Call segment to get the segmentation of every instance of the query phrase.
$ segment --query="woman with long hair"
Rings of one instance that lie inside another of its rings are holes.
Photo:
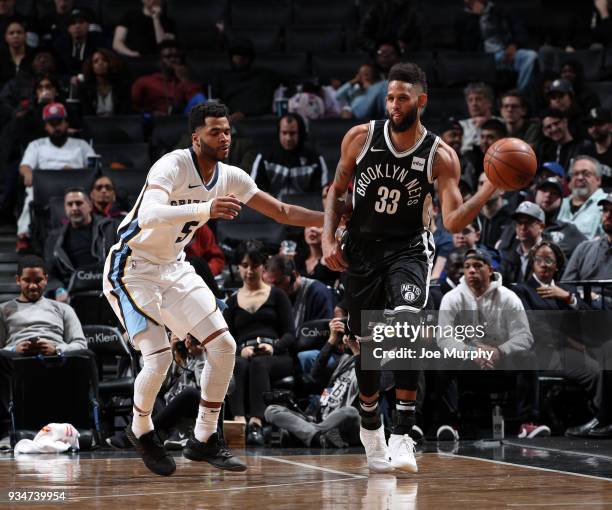
[[[16,19],[7,24],[4,36],[4,46],[0,52],[0,83],[4,83],[13,78],[24,71],[29,71],[32,55],[32,51],[26,46],[26,29],[25,24],[21,21]]]

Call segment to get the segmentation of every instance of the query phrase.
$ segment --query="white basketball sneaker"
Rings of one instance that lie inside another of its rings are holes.
[[[383,424],[376,430],[370,430],[360,427],[360,438],[366,452],[367,464],[371,473],[386,473],[391,472],[395,469],[391,464],[390,457],[385,438]]]
[[[401,435],[395,434],[391,434],[389,440],[389,450],[391,457],[391,465],[396,469],[405,472],[414,473],[418,472],[418,470],[415,458],[415,444],[412,438],[407,434]]]

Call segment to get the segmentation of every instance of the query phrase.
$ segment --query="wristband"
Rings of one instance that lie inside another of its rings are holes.
[[[202,203],[196,204],[196,213],[201,222],[207,222],[210,218],[213,199]]]

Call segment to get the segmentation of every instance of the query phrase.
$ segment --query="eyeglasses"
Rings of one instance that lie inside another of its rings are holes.
[[[587,178],[592,177],[596,174],[595,173],[589,170],[573,170],[570,175],[571,177],[572,178],[581,176]]]
[[[101,191],[105,189],[109,191],[113,191],[113,186],[109,184],[99,184],[94,186],[94,190],[99,191]]]
[[[471,234],[475,232],[475,230],[470,228],[465,228],[461,231],[462,235],[466,236]]]
[[[537,256],[535,257],[534,258],[534,262],[541,265],[546,265],[550,266],[556,264],[556,260],[555,259],[550,257],[545,257]]]

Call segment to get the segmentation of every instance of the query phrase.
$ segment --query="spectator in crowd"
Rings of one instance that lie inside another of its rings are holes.
[[[498,381],[500,372],[509,370],[516,379],[517,414],[521,424],[518,437],[531,438],[550,434],[550,429],[544,425],[538,425],[539,411],[537,359],[532,349],[533,339],[523,305],[516,294],[502,286],[502,276],[493,271],[491,260],[487,254],[478,250],[468,250],[465,255],[463,268],[464,274],[458,286],[444,295],[440,307],[439,324],[444,332],[445,327],[458,324],[466,325],[474,323],[473,317],[478,317],[477,325],[486,323],[486,334],[479,343],[472,339],[461,342],[454,338],[438,337],[437,342],[441,349],[471,350],[490,353],[490,359],[482,358],[465,363],[476,363],[481,370],[497,369],[490,374]],[[441,398],[438,405],[448,407],[448,412],[439,414],[448,415],[446,419],[455,424],[457,416],[451,416],[459,407],[457,402],[444,402]],[[441,380],[437,383],[444,389],[455,377],[450,370],[439,370],[438,375]],[[480,376],[480,383],[484,384],[485,371]]]
[[[437,308],[438,310],[441,299],[441,297],[451,290],[457,287],[463,274],[463,264],[466,251],[465,247],[460,247],[452,250],[449,254],[446,263],[444,277],[439,283],[438,290],[440,294]],[[434,291],[434,287],[430,290]]]
[[[581,152],[598,160],[602,165],[602,188],[612,188],[612,118],[610,110],[605,108],[593,108],[588,113],[586,119],[586,123],[588,134],[593,142],[582,148]]]
[[[200,85],[190,80],[187,68],[184,62],[184,55],[174,40],[163,41],[159,46],[159,52],[161,63],[161,72],[139,77],[134,83],[131,90],[132,106],[136,112],[149,112],[157,116],[163,116],[178,113],[182,113],[185,106],[194,96],[201,93]]]
[[[322,261],[322,242],[321,238],[322,232],[322,228],[318,227],[306,227],[304,230],[304,239],[307,250],[306,254],[302,255],[298,250],[294,260],[297,269],[301,275],[315,279],[331,287],[335,286],[341,274],[335,271],[330,270]]]
[[[30,47],[36,47],[39,42],[37,22],[33,19],[22,15],[16,10],[16,0],[2,0],[0,3],[0,33],[4,34],[8,25],[14,21],[17,20],[23,23],[26,30],[26,44]]]
[[[530,250],[537,244],[541,242],[545,224],[545,213],[539,206],[532,202],[524,201],[518,207],[512,216],[515,221],[515,239],[508,245],[501,249],[501,266],[500,271],[504,284],[521,283],[525,281],[527,277],[527,270]]]
[[[538,161],[554,161],[558,163],[566,170],[569,168],[570,161],[579,153],[580,146],[580,142],[574,139],[569,129],[567,115],[559,110],[554,110],[550,109],[543,112],[540,117],[541,121],[543,137],[536,148],[536,153]]]
[[[89,196],[92,207],[92,215],[104,218],[121,218],[127,214],[122,209],[117,201],[116,188],[111,178],[105,175],[98,175],[92,182],[89,192]]]
[[[478,249],[488,254],[492,261],[492,266],[495,271],[499,268],[499,256],[495,250],[491,250],[480,243],[481,233],[480,219],[477,217],[468,225],[459,232],[452,234],[453,240],[453,250],[459,249],[465,252],[471,249]]]
[[[278,404],[268,406],[265,411],[266,421],[288,432],[297,438],[307,447],[321,447],[330,446],[338,448],[348,446],[357,446],[361,444],[359,438],[359,413],[353,405],[358,397],[357,381],[354,367],[359,353],[359,343],[344,333],[344,324],[341,317],[335,317],[330,323],[330,336],[318,355],[312,368],[310,374],[319,387],[325,388],[316,405],[309,407],[313,412],[308,415]]]
[[[216,276],[221,274],[225,265],[225,257],[222,250],[216,241],[213,231],[205,224],[197,230],[189,244],[185,249],[185,251],[188,257],[199,257],[205,259],[213,276]]]
[[[278,121],[278,140],[267,153],[260,153],[256,156],[251,172],[251,176],[259,188],[280,199],[286,194],[310,192],[320,193],[323,187],[329,180],[327,165],[322,155],[317,154],[305,145],[306,139],[306,131],[304,121],[299,115],[290,113],[281,117]]]
[[[583,67],[580,61],[573,59],[567,61],[561,66],[560,77],[570,83],[575,95],[575,100],[580,111],[587,112],[593,108],[599,106],[600,102],[597,94],[586,89],[584,72]]]
[[[543,233],[543,237],[552,241],[559,246],[566,258],[569,258],[576,247],[582,242],[586,240],[586,238],[573,223],[559,220],[558,215],[563,197],[563,190],[559,179],[555,177],[550,177],[540,181],[536,187],[536,192],[534,202],[545,212],[545,228]]]
[[[160,44],[170,39],[174,39],[175,28],[173,23],[164,13],[162,7],[162,0],[142,0],[142,8],[129,9],[115,28],[112,47],[118,54],[130,57],[136,57],[155,54]]]
[[[453,235],[444,227],[440,208],[439,197],[433,197],[431,211],[432,216],[429,227],[434,239],[435,247],[436,245],[434,264],[431,275],[432,280],[438,278],[443,271],[446,263],[446,259],[448,255],[453,248]]]
[[[523,94],[516,89],[512,89],[501,95],[500,114],[507,129],[507,136],[521,139],[535,147],[541,135],[539,119],[527,118],[529,108],[526,100]]]
[[[582,123],[582,111],[577,103],[575,99],[575,93],[571,83],[567,80],[563,79],[557,79],[552,82],[547,94],[548,102],[548,107],[553,110],[558,110],[565,114],[570,132],[575,139],[580,139],[584,138],[584,127]]]
[[[533,81],[535,68],[538,55],[535,51],[525,48],[528,34],[519,19],[495,3],[485,0],[464,0],[465,10],[463,14],[457,18],[455,29],[458,50],[483,51],[494,55],[498,69],[509,69],[518,72],[517,87],[521,92],[527,93]]]
[[[283,255],[274,255],[266,261],[263,278],[266,283],[282,290],[289,298],[292,304],[292,314],[294,327],[296,331],[302,323],[317,319],[328,319],[332,317],[333,311],[333,297],[331,292],[322,282],[301,276],[297,271],[293,262]]]
[[[571,195],[563,199],[558,216],[559,220],[573,223],[588,239],[592,239],[600,233],[601,224],[601,212],[598,202],[605,197],[605,193],[601,188],[602,165],[594,158],[584,155],[577,155],[573,160],[572,166],[569,175],[569,186]]]
[[[53,10],[40,19],[40,27],[43,44],[48,45],[57,39],[62,34],[67,31],[69,22],[70,16],[74,8],[74,0],[54,0]]]
[[[97,382],[97,371],[94,354],[87,350],[87,344],[79,321],[73,309],[69,305],[44,298],[44,294],[47,283],[47,274],[44,262],[40,257],[30,255],[20,258],[17,269],[16,281],[20,288],[20,295],[14,299],[2,304],[0,310],[0,424],[9,417],[8,410],[13,369],[12,360],[17,357],[38,355],[49,356],[60,354],[64,356],[90,356],[93,375],[92,380]]]
[[[237,120],[247,117],[270,114],[273,97],[278,79],[266,70],[252,68],[256,56],[253,44],[249,39],[236,39],[231,44],[229,48],[230,70],[218,73],[213,86],[213,93],[221,99],[228,107],[231,113],[231,120]]]
[[[393,41],[400,46],[403,52],[417,51],[423,49],[424,41],[424,25],[421,12],[416,2],[401,0],[378,0],[372,3],[362,18],[359,29],[360,43],[365,50],[371,51],[378,41]]]
[[[507,135],[506,127],[502,121],[495,119],[489,119],[481,125],[480,137],[479,144],[465,153],[466,158],[470,161],[475,171],[476,179],[484,170],[484,158],[487,151],[491,145],[502,138],[506,137]]]
[[[568,17],[568,22],[569,26],[561,32],[568,38],[561,43],[561,47],[570,52],[576,49],[585,49],[590,47],[609,46],[612,42],[612,21],[610,17],[611,6],[609,0],[595,0],[591,1],[585,1],[575,5],[572,11],[573,15]]]
[[[512,289],[519,296],[526,310],[553,312],[545,314],[541,313],[532,314],[530,323],[539,364],[543,369],[556,371],[561,375],[581,385],[589,395],[590,399],[594,399],[598,374],[598,365],[596,360],[587,353],[585,346],[581,341],[582,334],[579,317],[573,312],[592,309],[578,295],[575,287],[558,282],[563,273],[565,258],[561,249],[557,244],[549,241],[542,241],[534,246],[530,252],[528,266],[529,279]]]
[[[461,168],[461,178],[470,186],[473,191],[477,186],[478,175],[471,161],[461,153],[463,134],[463,128],[459,120],[454,117],[449,117],[442,122],[439,132],[442,140],[455,150],[459,159]]]
[[[600,237],[592,240],[585,241],[579,245],[574,251],[563,274],[563,280],[573,281],[580,280],[609,280],[612,275],[612,193],[604,196],[598,201],[598,205],[602,208],[601,219],[601,228],[604,234]],[[606,305],[608,309],[612,307],[612,299],[606,293]],[[594,296],[596,300],[599,296]],[[594,304],[594,308],[598,307]]]
[[[92,204],[86,192],[83,188],[72,187],[67,189],[64,196],[64,210],[69,222],[51,231],[45,241],[45,259],[49,267],[49,278],[48,287],[50,291],[54,291],[58,288],[67,287],[74,272],[81,269],[90,270],[101,273],[106,258],[111,248],[117,241],[117,233],[118,222],[108,218],[92,214]]]
[[[22,213],[18,221],[18,248],[20,248],[20,241],[27,243],[30,231],[29,205],[33,199],[32,182],[33,172],[37,169],[47,169],[60,170],[68,168],[86,168],[88,157],[96,155],[89,144],[82,140],[69,137],[68,132],[69,125],[67,119],[67,113],[62,103],[48,103],[43,110],[43,118],[48,136],[32,141],[27,147],[20,164],[19,171],[26,187],[26,196]]]
[[[6,25],[5,31],[3,33],[5,45],[0,48],[0,84],[3,84],[23,73],[29,73],[33,51],[26,45],[26,32],[25,23],[19,19],[15,19]]]
[[[382,80],[386,80],[389,71],[396,63],[400,62],[401,54],[401,50],[398,44],[393,41],[383,41],[378,43],[374,56],[377,70]]]
[[[228,299],[224,316],[232,335],[237,341],[237,353],[234,374],[236,388],[229,398],[230,405],[236,421],[246,422],[245,400],[249,404],[248,411],[250,418],[247,428],[247,445],[263,446],[262,421],[265,409],[263,393],[270,390],[272,381],[291,375],[293,371],[293,362],[288,352],[295,342],[294,329],[291,319],[291,305],[285,293],[275,287],[267,285],[262,278],[266,256],[261,241],[247,241],[240,244],[236,251],[240,274],[244,285]],[[249,391],[247,400],[245,395],[247,387]]]
[[[497,190],[486,203],[478,217],[480,221],[481,229],[481,243],[490,250],[495,249],[497,243],[504,229],[511,221],[511,213],[508,207],[504,203],[501,190]],[[477,180],[479,189],[487,179],[486,174],[482,173]]]
[[[478,145],[480,142],[480,136],[482,124],[493,117],[493,112],[494,98],[492,89],[486,83],[471,83],[465,88],[464,92],[469,118],[465,119],[459,121],[463,129],[463,135],[461,152],[464,153]]]
[[[84,81],[79,84],[79,96],[83,115],[111,116],[128,114],[131,110],[131,102],[129,85],[125,78],[126,71],[123,63],[112,51],[102,48],[91,55],[86,61],[83,66]]]
[[[60,35],[54,43],[54,47],[60,60],[62,71],[72,77],[75,77],[82,72],[83,65],[90,56],[99,48],[107,46],[106,42],[100,33],[92,32],[89,31],[91,15],[86,9],[74,9],[71,13],[69,18],[67,31]]]
[[[366,118],[366,114],[363,110],[364,105],[368,105],[374,101],[380,94],[380,78],[374,65],[369,63],[365,63],[360,66],[357,73],[353,79],[345,83],[337,89],[335,93],[337,101],[342,105],[342,111],[341,116],[344,118]]]

